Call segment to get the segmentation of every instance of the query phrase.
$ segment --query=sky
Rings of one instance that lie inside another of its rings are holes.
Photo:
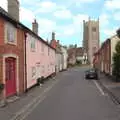
[[[120,27],[120,0],[19,0],[20,4],[20,22],[21,22],[29,28],[32,29],[32,22],[36,19],[39,25],[39,36],[43,38],[45,40],[51,40],[51,34],[53,30],[56,34],[56,40],[60,40],[61,45],[77,44],[78,46],[82,46],[83,34],[83,20],[89,21],[88,20],[90,16],[90,19],[97,20],[99,17],[100,23],[100,41],[101,43],[107,39],[115,34],[116,34],[116,30]],[[0,1],[0,6],[6,10],[7,12],[7,0],[4,0]]]

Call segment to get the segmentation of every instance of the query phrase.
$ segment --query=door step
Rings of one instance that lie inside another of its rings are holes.
[[[9,103],[11,103],[16,101],[21,98],[17,96],[13,96],[8,98],[7,98],[6,102]]]

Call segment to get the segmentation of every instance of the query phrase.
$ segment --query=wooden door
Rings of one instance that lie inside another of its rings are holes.
[[[5,67],[6,73],[5,71],[6,85],[6,95],[7,97],[15,94],[16,92],[16,59],[11,57],[7,58],[5,60]]]

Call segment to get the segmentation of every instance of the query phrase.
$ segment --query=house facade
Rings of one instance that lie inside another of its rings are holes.
[[[80,62],[82,64],[87,64],[87,53],[85,53],[83,48],[81,47],[77,47],[79,48],[72,48],[68,49],[68,64],[72,64],[73,65],[77,63],[75,62]]]
[[[56,69],[55,67],[56,72],[62,71],[63,67],[63,56],[64,58],[63,53],[61,49],[61,46],[58,39],[57,41],[55,38],[55,34],[56,33],[52,32],[52,39],[50,43],[51,46],[56,49]]]
[[[27,71],[27,89],[31,87],[37,83],[37,79],[43,77],[45,78],[53,74],[54,72],[55,74],[55,70],[56,54],[55,49],[54,49],[48,44],[46,43],[48,42],[43,41],[41,37],[40,39],[36,34],[32,34],[32,31],[31,33],[27,33],[26,44],[26,55]]]
[[[45,41],[37,35],[36,26],[37,25],[34,26],[36,33],[25,26],[19,22],[19,20],[14,18],[9,12],[9,14],[0,7],[0,57],[0,84],[4,84],[4,88],[1,93],[1,90],[0,93],[0,99],[6,99],[6,98],[14,95],[18,95],[24,92],[29,88],[36,84],[37,78],[42,77],[42,76],[45,78],[49,76],[54,73],[55,73],[56,57],[56,50],[53,48]],[[16,0],[11,0],[13,5],[18,5],[18,1]],[[10,2],[9,0],[9,4],[11,4]],[[13,7],[16,8],[16,7],[17,6]],[[14,9],[10,10],[13,11],[13,10]]]
[[[117,35],[115,35],[105,41],[102,45],[100,49],[99,48],[98,52],[95,53],[94,57],[94,61],[93,62],[94,66],[100,70],[100,71],[110,75],[112,75],[113,63],[113,55],[115,51],[115,47],[118,41],[120,41],[120,37],[119,39]]]
[[[68,57],[67,48],[66,48],[63,46],[61,46],[62,56],[62,69],[65,70],[67,69],[67,59]]]
[[[11,96],[13,95],[17,95],[23,93],[25,90],[25,82],[24,69],[25,71],[24,64],[24,47],[25,33],[19,25],[19,23],[11,18],[8,14],[9,13],[5,12],[1,7],[0,10],[0,16],[1,14],[0,21],[0,62],[0,83],[2,83],[4,84],[4,88],[1,96],[3,97],[1,98],[6,98]]]

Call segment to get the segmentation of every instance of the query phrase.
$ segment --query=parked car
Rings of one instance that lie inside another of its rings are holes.
[[[94,79],[98,80],[98,73],[96,69],[92,68],[86,71],[85,72],[85,78],[88,79]]]

